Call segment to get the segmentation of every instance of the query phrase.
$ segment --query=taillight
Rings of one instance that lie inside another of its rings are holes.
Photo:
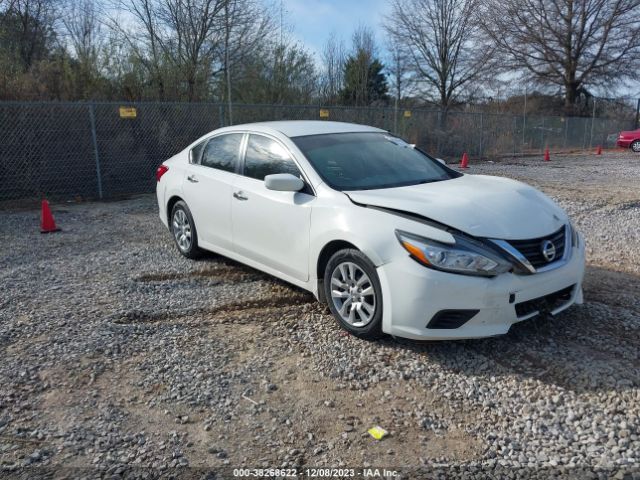
[[[169,169],[166,165],[160,165],[157,169],[156,174],[156,178],[157,182],[159,182],[161,178]]]

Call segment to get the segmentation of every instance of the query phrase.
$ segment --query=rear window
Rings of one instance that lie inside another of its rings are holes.
[[[210,139],[207,143],[202,155],[201,165],[229,172],[235,172],[236,167],[239,156],[240,147],[243,136],[241,132],[217,136]]]
[[[189,153],[189,158],[190,162],[196,164],[200,163],[201,155],[202,157],[202,152],[207,142],[206,143],[206,140],[201,142],[192,148]]]

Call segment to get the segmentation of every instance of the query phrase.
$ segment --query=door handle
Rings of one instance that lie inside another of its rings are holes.
[[[194,175],[189,175],[188,177],[187,175],[187,180],[193,183],[198,183],[198,181]]]
[[[243,201],[248,200],[248,197],[244,195],[242,191],[238,191],[240,192],[234,192],[232,196],[238,200],[242,200]]]

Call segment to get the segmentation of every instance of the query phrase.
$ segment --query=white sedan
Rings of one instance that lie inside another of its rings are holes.
[[[556,314],[582,300],[582,283],[585,261],[583,240],[561,208],[535,188],[507,178],[462,174],[385,131],[362,125],[321,121],[285,121],[240,125],[213,130],[161,165],[157,171],[157,195],[160,219],[170,230],[181,254],[194,259],[203,250],[213,251],[263,271],[312,292],[321,302],[326,302],[342,328],[363,338],[376,338],[384,334],[416,339],[452,339],[482,337],[507,333],[512,324],[542,314]]]

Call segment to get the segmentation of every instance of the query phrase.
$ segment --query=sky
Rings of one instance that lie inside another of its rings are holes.
[[[280,7],[283,7],[283,17],[292,38],[305,46],[315,57],[316,62],[320,65],[323,46],[331,34],[344,41],[347,49],[351,46],[351,36],[355,28],[361,25],[369,26],[375,34],[380,55],[384,55],[385,35],[382,26],[383,16],[389,12],[391,2],[387,0],[271,0],[279,13]],[[625,86],[620,86],[616,92],[593,92],[597,95],[604,96],[629,96],[635,98],[640,97],[640,80]]]
[[[381,26],[382,17],[388,10],[389,0],[282,0],[285,22],[289,24],[292,29],[293,38],[300,41],[315,55],[317,61],[324,45],[330,35],[335,35],[345,41],[345,45],[349,48],[351,35],[355,28],[360,24],[368,26],[374,31],[378,45],[382,47],[385,39]],[[279,10],[280,2],[276,0],[275,5]]]

